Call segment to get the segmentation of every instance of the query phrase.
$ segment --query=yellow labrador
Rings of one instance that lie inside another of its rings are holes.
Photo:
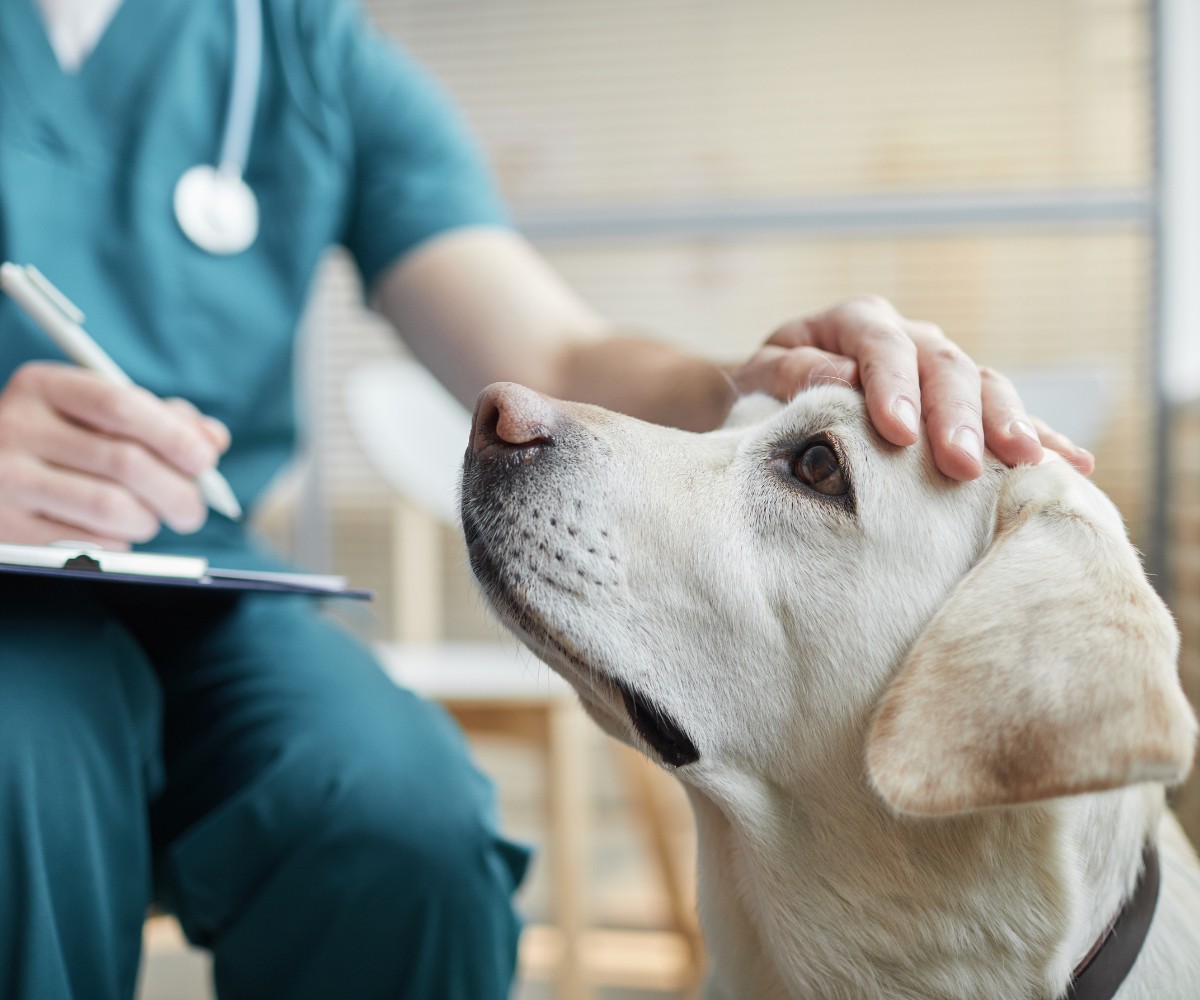
[[[896,449],[873,433],[858,393],[831,385],[806,392],[786,407],[758,396],[742,401],[725,429],[700,435],[654,426],[592,407],[549,400],[520,386],[498,383],[481,394],[464,467],[462,513],[472,566],[498,613],[535,652],[570,681],[599,725],[673,770],[693,802],[700,843],[700,914],[712,961],[706,996],[723,1000],[966,1000],[1114,996],[1127,1000],[1193,1000],[1200,995],[1200,866],[1165,804],[1163,787],[1183,779],[1192,761],[1197,724],[1177,682],[1174,622],[1147,582],[1115,507],[1060,459],[1010,470],[993,461],[975,483],[953,483],[938,474],[924,445]]]

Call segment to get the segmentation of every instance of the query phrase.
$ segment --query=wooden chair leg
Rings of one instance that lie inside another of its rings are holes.
[[[442,640],[444,631],[443,587],[439,522],[412,504],[398,497],[393,507],[392,545],[393,585],[392,631],[395,638],[403,642],[426,643]]]
[[[589,724],[579,704],[572,697],[552,701],[549,710],[547,757],[547,788],[552,897],[556,919],[562,934],[562,951],[558,971],[557,997],[561,1000],[588,1000],[591,994],[586,975],[581,948],[585,928],[587,903],[585,891],[588,856],[586,837],[586,818],[590,805],[589,764],[586,751]]]
[[[634,796],[650,840],[651,855],[660,873],[670,906],[673,928],[683,937],[690,955],[694,978],[690,986],[693,991],[701,982],[705,961],[705,952],[691,888],[691,877],[685,873],[670,835],[671,824],[668,805],[663,796],[662,782],[670,780],[640,754],[623,744],[612,741],[628,785]]]

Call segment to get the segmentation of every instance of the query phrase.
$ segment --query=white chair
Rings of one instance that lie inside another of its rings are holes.
[[[394,641],[378,650],[384,666],[398,682],[446,705],[469,734],[488,734],[517,739],[536,748],[545,764],[551,899],[558,931],[548,936],[539,928],[529,928],[522,945],[523,965],[553,966],[561,1000],[583,1000],[590,995],[589,981],[606,977],[612,951],[586,947],[586,816],[590,803],[586,748],[589,725],[569,685],[522,649],[495,643],[444,642],[443,637],[441,526],[459,523],[456,499],[458,472],[469,435],[470,415],[432,376],[414,362],[398,360],[368,365],[351,373],[346,390],[346,404],[353,429],[374,467],[394,490]],[[694,987],[703,959],[688,882],[668,844],[665,812],[648,764],[622,746],[621,767],[648,826],[654,858],[663,877],[677,931],[675,986]],[[618,975],[629,982],[628,970]]]
[[[1109,368],[1097,365],[1073,364],[1018,370],[1008,373],[1028,412],[1046,421],[1051,427],[1070,438],[1077,445],[1094,451],[1111,418],[1116,379]]]
[[[370,462],[396,493],[393,528],[396,576],[393,609],[394,633],[404,642],[433,642],[443,636],[442,592],[442,567],[438,545],[439,525],[457,525],[459,518],[456,501],[458,471],[469,433],[470,415],[421,365],[397,359],[365,366],[350,373],[345,398],[351,425]]]

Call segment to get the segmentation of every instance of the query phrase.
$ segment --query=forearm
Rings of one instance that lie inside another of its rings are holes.
[[[559,398],[592,403],[649,421],[696,431],[709,430],[720,425],[728,413],[736,394],[727,375],[716,363],[684,353],[627,328],[610,327],[598,338],[574,342],[568,341],[557,364],[549,372],[550,385],[531,386]]]
[[[735,393],[716,364],[644,337],[640,331],[609,324],[577,296],[528,244],[509,232],[483,229],[456,231],[431,241],[398,264],[380,282],[375,299],[376,308],[393,322],[417,357],[468,407],[488,382],[513,381],[558,398],[599,404],[646,420],[698,430],[715,428],[726,415]]]

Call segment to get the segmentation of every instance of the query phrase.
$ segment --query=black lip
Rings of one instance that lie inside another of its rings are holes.
[[[588,665],[554,639],[547,630],[513,599],[500,568],[490,549],[474,508],[473,495],[478,484],[466,478],[463,485],[461,514],[469,562],[476,577],[521,633],[532,638],[538,638],[551,646],[577,668],[595,674],[597,668]],[[655,703],[613,677],[612,682],[620,692],[625,709],[635,729],[668,766],[681,767],[699,760],[700,753],[690,739],[670,715]],[[469,473],[471,464],[469,454],[466,468]]]
[[[699,751],[670,715],[653,702],[628,687],[620,681],[616,681],[627,712],[636,730],[669,766],[680,767],[694,762],[700,758]]]

